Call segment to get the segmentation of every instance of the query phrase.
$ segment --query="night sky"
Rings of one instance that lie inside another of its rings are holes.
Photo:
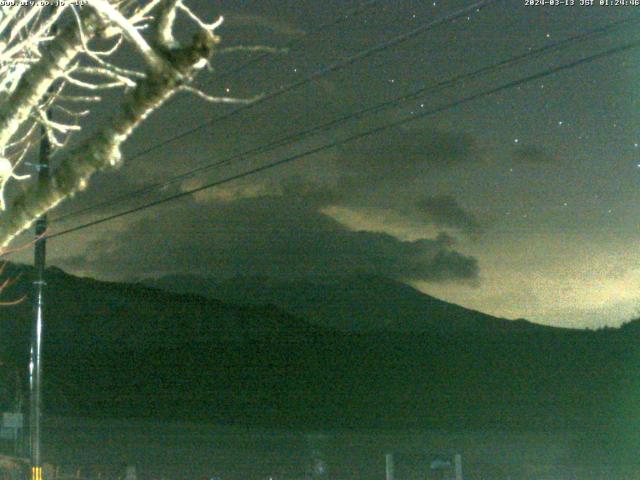
[[[436,297],[495,315],[569,327],[615,326],[635,316],[640,305],[640,194],[639,49],[631,49],[332,148],[283,166],[49,241],[49,262],[73,273],[111,280],[130,280],[170,273],[191,273],[216,276],[257,275],[288,277],[366,272],[389,276],[407,282]],[[142,187],[407,93],[639,14],[640,7],[526,6],[524,0],[507,0],[434,29],[219,122],[215,122],[146,155],[126,161],[121,169],[97,176],[87,190],[52,213],[52,218]],[[270,91],[472,3],[468,1],[383,1],[315,35],[304,34],[354,8],[360,2],[328,0],[199,1],[193,7],[207,19],[223,13],[227,21],[219,31],[225,46],[248,44],[282,45],[297,40],[288,53],[275,54],[226,77],[218,77],[253,58],[247,54],[224,54],[214,59],[214,72],[202,74],[197,84],[210,94],[250,97]],[[51,224],[54,232],[238,173],[471,95],[638,39],[638,23],[630,23],[608,35],[576,41],[557,50],[421,96],[265,153],[200,173],[152,194]],[[232,110],[238,106],[208,104],[193,96],[181,94],[142,126],[127,147],[128,156]],[[106,106],[94,112],[94,125],[109,111]]]

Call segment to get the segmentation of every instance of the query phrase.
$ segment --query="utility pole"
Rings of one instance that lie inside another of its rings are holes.
[[[385,476],[386,480],[394,480],[395,477],[394,472],[394,458],[392,453],[388,453],[386,454],[385,455],[385,471],[386,475]]]
[[[34,263],[35,277],[33,282],[34,290],[34,312],[32,326],[30,372],[30,423],[31,480],[42,480],[41,442],[42,388],[42,338],[44,323],[44,303],[45,285],[46,241],[45,234],[47,227],[47,215],[43,214],[36,222],[35,229],[35,242]],[[41,130],[41,137],[37,170],[37,181],[42,185],[49,181],[49,163],[51,151],[51,145],[44,125]],[[46,117],[51,118],[49,110]]]
[[[455,454],[454,458],[454,462],[455,480],[463,480],[462,467],[462,459],[461,454]]]
[[[31,480],[43,480],[41,452],[42,383],[42,342],[44,323],[44,309],[46,250],[47,213],[36,219],[35,230],[34,263],[33,302],[33,315],[31,341],[31,356],[29,368],[30,392],[30,406],[29,423],[31,467]],[[50,159],[52,146],[48,136],[46,126],[42,125],[40,131],[41,135],[38,161],[37,166],[37,181],[40,187],[44,186],[49,182],[50,174]],[[51,120],[52,112],[50,108],[45,113],[46,119]],[[52,3],[49,9],[52,15],[58,7]],[[54,24],[51,28],[51,33],[55,35],[58,27]],[[50,88],[48,94],[52,94],[53,90]]]

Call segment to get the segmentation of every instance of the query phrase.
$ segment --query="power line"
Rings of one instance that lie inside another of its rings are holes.
[[[420,112],[414,115],[380,126],[372,128],[351,136],[269,163],[207,184],[193,189],[188,190],[114,214],[74,227],[50,234],[45,238],[54,238],[97,225],[109,221],[205,190],[259,173],[344,144],[379,133],[383,131],[409,123],[459,106],[518,86],[616,54],[640,47],[640,40],[617,47],[562,65],[550,68],[541,72],[508,82],[496,87],[470,95],[431,110]]]
[[[295,38],[276,48],[284,50],[291,50],[302,44],[307,39],[341,23],[364,12],[381,0],[368,0],[362,4],[348,11],[341,14],[336,18],[317,27],[311,30],[305,31]],[[273,52],[264,52],[242,63],[234,68],[217,73],[208,79],[206,83],[212,83],[215,81],[219,81],[231,75],[239,73],[248,67],[255,64],[268,57],[273,57]],[[177,97],[172,97],[171,102]]]
[[[640,21],[640,16],[614,22],[568,38],[511,57],[507,59],[452,78],[438,83],[420,88],[394,98],[337,118],[323,124],[299,131],[273,141],[230,156],[221,160],[201,166],[152,185],[100,202],[55,218],[54,221],[67,220],[100,208],[113,205],[169,186],[174,183],[191,177],[201,172],[229,164],[236,160],[243,159],[267,152],[313,135],[336,127],[351,120],[375,113],[428,93],[433,93],[490,72],[513,65],[525,60],[536,57],[579,41],[595,37],[607,35],[623,27],[635,24]]]
[[[203,122],[198,125],[140,151],[129,157],[129,161],[140,157],[194,133],[206,127],[227,119],[247,110],[251,109],[267,101],[294,90],[301,86],[341,69],[349,66],[370,56],[388,49],[407,41],[438,26],[468,15],[475,10],[478,11],[492,4],[504,0],[481,0],[467,7],[458,10],[445,16],[415,28],[391,39],[359,52],[344,59],[317,70],[299,80],[290,83],[263,95],[253,102],[238,107],[228,113]]]
[[[380,1],[381,0],[368,0],[362,4],[342,14],[335,19],[321,25],[314,29],[305,32],[294,39],[287,42],[279,48],[284,49],[290,49],[297,44],[301,44],[303,40],[322,32],[347,20],[362,13]],[[265,52],[248,60],[236,67],[216,75],[206,83],[210,83],[214,80],[220,80],[229,76],[240,72],[244,70],[248,67],[268,57],[272,56],[270,52]]]

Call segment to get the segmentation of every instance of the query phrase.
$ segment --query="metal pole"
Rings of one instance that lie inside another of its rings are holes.
[[[36,239],[34,256],[35,278],[33,283],[34,287],[34,314],[32,326],[30,376],[30,426],[31,448],[31,480],[42,480],[41,443],[42,389],[42,338],[44,323],[44,299],[45,289],[46,239],[44,235],[47,228],[47,217],[45,213],[36,221],[35,234]],[[51,145],[45,130],[43,126],[39,155],[37,181],[41,184],[46,184],[49,180],[49,162],[51,150]],[[46,113],[50,118],[50,112]]]
[[[462,465],[462,459],[460,454],[455,454],[454,459],[455,476],[455,480],[463,480]]]
[[[386,480],[394,480],[394,463],[393,454],[391,453],[387,453],[386,455],[385,453]]]

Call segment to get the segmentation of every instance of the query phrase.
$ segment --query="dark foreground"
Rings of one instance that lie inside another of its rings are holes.
[[[505,480],[509,479],[602,480],[640,479],[640,465],[603,462],[578,453],[598,441],[590,434],[470,432],[455,434],[434,431],[419,433],[388,432],[384,433],[313,432],[305,433],[282,430],[223,427],[194,423],[143,421],[102,421],[74,418],[56,418],[47,420],[45,440],[45,459],[59,466],[60,474],[79,474],[85,478],[116,479],[123,474],[127,465],[136,467],[139,479],[202,479],[216,477],[225,480],[308,479],[383,479],[385,475],[385,453],[393,453],[396,480],[418,479],[427,480],[439,478],[438,473],[430,468],[435,459],[450,459],[456,453],[462,454],[465,479]]]
[[[53,462],[72,469],[81,464],[104,477],[107,467],[119,472],[130,462],[151,477],[236,475],[240,478],[298,478],[319,462],[336,478],[382,478],[384,452],[398,452],[398,473],[412,465],[422,469],[434,456],[461,453],[468,471],[479,473],[466,478],[525,479],[640,478],[635,470],[640,454],[640,321],[621,328],[591,332],[544,327],[527,322],[499,319],[450,305],[393,283],[378,281],[377,299],[391,292],[374,312],[362,310],[368,303],[346,288],[310,291],[322,305],[341,298],[336,291],[349,293],[346,312],[359,312],[361,320],[374,313],[383,320],[403,308],[402,319],[423,325],[418,332],[400,328],[369,331],[341,331],[301,317],[311,303],[293,315],[279,307],[225,302],[193,294],[175,294],[142,285],[98,282],[50,270],[44,346],[44,398],[46,418],[94,418],[90,420],[49,420],[45,450]],[[0,346],[3,359],[24,367],[28,362],[30,305],[26,302],[15,307],[0,309]],[[5,292],[9,299],[31,291],[26,270],[15,286]],[[335,432],[322,435],[273,432]],[[370,293],[372,281],[367,278],[364,291]],[[399,432],[428,432],[414,435]]]

